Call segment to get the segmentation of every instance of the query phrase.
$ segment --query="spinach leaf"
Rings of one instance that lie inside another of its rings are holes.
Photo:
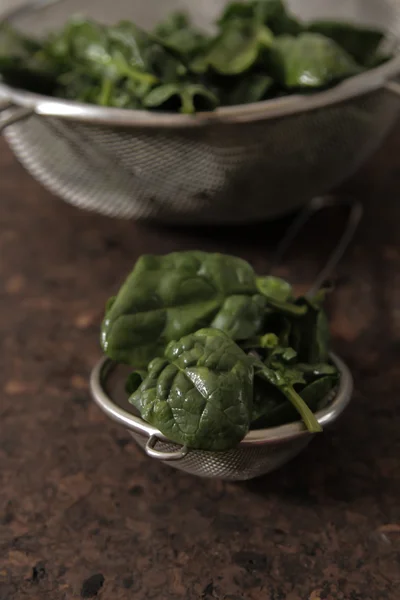
[[[162,80],[165,84],[178,81],[186,76],[187,70],[181,61],[158,41],[131,22],[123,21],[112,27],[105,27],[87,20],[74,20],[69,22],[61,35],[49,39],[43,50],[46,54],[66,66],[58,79],[60,87],[65,89],[65,94],[70,96],[72,91],[79,100],[92,101],[100,105],[121,107],[140,108],[144,107],[144,100],[155,86]],[[203,93],[209,99],[211,95],[206,88]],[[201,95],[199,89],[191,95]]]
[[[272,427],[276,427],[297,421],[299,414],[293,406],[282,393],[271,387],[264,381],[258,377],[255,377],[254,384],[254,401],[252,417],[251,429],[259,429]],[[316,380],[306,386],[298,393],[312,412],[316,412],[327,397],[337,384],[338,375],[330,375]]]
[[[304,33],[296,37],[286,35],[275,38],[270,56],[271,66],[278,82],[286,88],[321,88],[345,78],[358,73],[362,70],[350,55],[332,40],[322,35],[315,33]]]
[[[271,77],[260,72],[250,72],[239,77],[225,78],[221,81],[217,87],[217,91],[220,98],[221,105],[234,106],[262,101],[272,96],[274,88],[274,81]]]
[[[58,90],[64,96],[105,106],[137,107],[141,106],[141,99],[158,80],[145,54],[152,45],[150,38],[132,23],[122,22],[112,27],[106,27],[86,19],[72,19],[65,27],[60,34],[49,37],[43,45],[42,54],[59,66]],[[129,94],[128,100],[125,94]]]
[[[382,31],[372,28],[358,26],[347,22],[325,21],[315,21],[308,25],[308,30],[312,32],[321,34],[333,40],[340,46],[361,65],[368,66],[371,60],[376,54],[381,43],[384,37]]]
[[[261,329],[264,318],[266,303],[265,299],[260,295],[249,296],[245,295],[232,295],[225,300],[220,310],[212,322],[211,327],[221,330],[228,334],[232,339],[241,340],[248,338],[252,336]]]
[[[257,282],[256,280],[258,290],[265,296],[270,299],[275,300],[279,302],[286,302],[293,298],[293,290],[291,285],[286,281],[280,278],[272,276],[262,276],[257,278]]]
[[[228,4],[222,14],[217,21],[217,24],[221,30],[222,29],[233,22],[238,22],[253,20],[255,16],[255,2],[253,1],[245,2],[235,1]]]
[[[306,383],[301,372],[295,368],[289,368],[278,362],[273,362],[273,368],[267,366],[254,358],[253,362],[256,376],[260,377],[283,394],[286,398],[293,406],[300,415],[308,431],[315,433],[322,431],[322,429],[312,412],[296,390],[294,386]]]
[[[151,90],[146,96],[143,101],[144,108],[162,108],[165,110],[177,110],[182,113],[187,114],[193,114],[199,111],[205,111],[214,109],[219,103],[218,99],[215,94],[202,85],[193,83],[173,83],[161,85]]]
[[[335,373],[317,379],[308,384],[300,393],[301,396],[313,412],[317,411],[320,406],[327,398],[337,385],[339,378],[337,370],[335,368]]]
[[[300,305],[294,301],[293,293],[291,285],[286,281],[276,277],[270,276],[259,276],[256,280],[258,291],[266,297],[269,307],[275,311],[291,317],[303,316],[307,310],[307,307]]]
[[[300,362],[312,364],[327,362],[329,356],[330,340],[330,335],[329,324],[327,316],[321,305],[314,298],[314,301],[305,298],[301,298],[296,301],[297,305],[308,308],[302,317],[295,320],[293,318],[290,336],[290,345],[296,350]]]
[[[181,11],[173,11],[170,13],[161,21],[155,26],[154,30],[154,34],[161,38],[166,39],[177,32],[191,28],[191,21],[189,16],[187,12]]]
[[[147,376],[147,371],[143,370],[134,370],[128,377],[125,385],[125,389],[130,397],[140,386],[143,381]]]
[[[187,14],[179,11],[170,14],[165,20],[158,24],[154,30],[155,36],[164,42],[170,48],[174,50],[187,59],[193,58],[195,54],[201,51],[205,48],[209,38],[203,33],[193,27]]]
[[[294,410],[296,419],[298,418],[298,414],[294,409],[283,393],[279,389],[255,374],[254,381],[254,390],[250,429],[260,429],[272,426],[268,422],[275,413],[283,408]]]
[[[145,420],[157,427],[171,440],[197,448],[219,450],[234,447],[251,427],[268,427],[294,421],[300,415],[307,429],[314,433],[322,430],[313,413],[320,401],[336,384],[338,377],[337,368],[327,361],[330,347],[328,324],[322,306],[327,290],[323,289],[311,298],[294,298],[292,288],[285,281],[271,277],[257,277],[250,265],[237,257],[191,250],[162,256],[145,255],[140,258],[118,293],[107,302],[101,340],[104,351],[117,362],[125,362],[136,367],[125,385],[132,402]]]
[[[243,312],[243,307],[240,302],[224,305],[228,298],[239,295],[253,297],[257,295],[254,271],[246,261],[235,257],[196,251],[191,251],[159,256],[146,255],[141,257],[121,288],[114,301],[108,310],[103,321],[101,342],[105,352],[116,361],[129,363],[138,368],[145,367],[154,357],[162,355],[167,343],[193,332],[202,327],[210,326],[222,310],[221,322],[231,330],[235,317],[240,321],[244,317],[244,329],[248,331],[248,311]],[[254,297],[252,309],[257,310],[260,300]],[[242,324],[238,323],[236,331],[241,332]],[[232,313],[228,319],[227,310],[232,308]]]
[[[309,364],[301,363],[297,363],[296,368],[301,371],[305,380],[309,382],[317,381],[317,379],[329,376],[329,377],[337,375],[337,370],[335,366],[329,363]]]
[[[39,43],[32,39],[15,30],[7,21],[0,25],[0,80],[3,79],[7,84],[39,93],[50,94],[54,92],[57,84],[57,71],[52,63],[44,56],[40,52],[41,47]]]
[[[0,56],[10,56],[24,58],[28,56],[30,52],[35,52],[40,48],[40,44],[31,39],[15,29],[8,21],[5,21],[0,24]]]
[[[6,23],[0,26],[0,78],[10,85],[36,92],[104,106],[132,109],[166,110],[188,114],[205,110],[212,110],[221,105],[232,106],[257,102],[273,97],[277,98],[297,92],[325,88],[369,68],[374,68],[391,58],[379,51],[383,33],[373,28],[359,27],[348,23],[329,21],[318,21],[303,25],[288,9],[282,0],[251,0],[247,2],[234,1],[227,6],[217,22],[215,34],[207,34],[195,28],[184,12],[171,13],[151,31],[145,31],[131,21],[122,21],[110,27],[86,18],[71,18],[62,29],[37,40],[16,31]]]
[[[228,24],[215,39],[211,44],[205,56],[198,56],[191,66],[194,71],[200,73],[205,73],[208,69],[224,75],[237,75],[245,72],[255,65],[262,56],[266,49],[271,47],[273,40],[273,34],[267,27],[261,24],[245,21],[235,21]]]
[[[232,22],[239,21],[246,21],[252,20],[269,27],[274,35],[291,34],[295,35],[301,30],[301,26],[294,16],[290,14],[281,0],[253,0],[247,3],[239,2],[233,2],[228,5],[218,21],[218,25],[222,29]]]
[[[136,392],[130,397],[130,401],[140,412],[143,419],[156,427],[169,439],[177,443],[204,450],[222,451],[235,447],[243,438],[249,429],[253,397],[253,367],[245,354],[225,333],[212,329],[204,329],[169,344],[166,348],[164,358],[157,358],[150,363],[147,376]]]

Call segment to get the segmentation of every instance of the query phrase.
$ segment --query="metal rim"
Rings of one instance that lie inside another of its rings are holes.
[[[370,93],[384,87],[386,82],[400,73],[400,56],[396,56],[387,63],[376,68],[348,79],[329,90],[305,96],[297,95],[245,105],[219,108],[212,112],[202,113],[192,116],[167,113],[153,113],[149,111],[107,108],[30,93],[4,84],[0,84],[0,97],[21,106],[33,109],[38,115],[72,119],[92,123],[125,126],[168,128],[192,128],[225,123],[244,123],[280,117],[317,109]],[[28,12],[33,11],[62,0],[36,0],[6,14],[0,21],[12,20]]]
[[[119,407],[110,397],[105,389],[105,381],[116,365],[110,358],[103,357],[93,369],[90,379],[90,388],[93,400],[108,417],[132,431],[145,437],[154,438],[180,446],[165,437],[161,432],[138,417]],[[347,406],[350,401],[353,389],[353,380],[349,369],[343,361],[335,354],[331,354],[331,359],[340,372],[340,381],[337,393],[333,401],[325,408],[314,414],[321,426],[325,426],[336,420]],[[305,428],[301,421],[274,428],[250,431],[240,443],[238,447],[260,445],[283,442],[303,436],[312,435]]]

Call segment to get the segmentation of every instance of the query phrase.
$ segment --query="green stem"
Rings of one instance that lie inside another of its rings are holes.
[[[304,423],[310,433],[317,433],[322,431],[322,427],[318,422],[315,416],[305,402],[295,390],[290,386],[282,386],[280,389],[300,414]]]
[[[195,110],[193,96],[191,93],[186,90],[182,89],[180,96],[181,98],[181,107],[180,112],[183,114],[194,114]]]
[[[113,82],[110,78],[106,77],[102,80],[102,83],[99,98],[99,104],[102,106],[108,106],[110,102],[111,95],[113,90],[114,83]]]
[[[277,301],[267,297],[267,304],[271,307],[282,313],[287,315],[296,317],[300,317],[306,314],[308,310],[307,305],[299,306],[289,302],[283,302]]]

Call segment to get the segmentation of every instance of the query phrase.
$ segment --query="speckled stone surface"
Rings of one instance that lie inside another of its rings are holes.
[[[99,357],[98,331],[104,303],[140,254],[196,247],[238,253],[262,271],[283,224],[211,232],[159,228],[111,220],[79,211],[52,197],[30,178],[16,162],[3,141],[0,146],[0,600],[65,600],[96,597],[104,600],[399,600],[400,594],[400,128],[354,182],[346,186],[365,198],[366,216],[352,248],[338,270],[338,288],[331,299],[330,311],[336,347],[354,371],[356,386],[353,402],[341,420],[289,465],[261,480],[240,484],[195,479],[144,457],[124,430],[108,421],[90,400],[87,385],[89,372]],[[303,239],[285,274],[303,284],[310,280],[340,223],[341,214],[322,217]]]

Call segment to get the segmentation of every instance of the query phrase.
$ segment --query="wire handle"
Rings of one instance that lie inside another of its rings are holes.
[[[335,268],[345,253],[354,236],[363,215],[363,207],[360,201],[349,198],[338,199],[333,196],[315,197],[302,211],[301,211],[288,228],[283,238],[279,244],[272,258],[270,266],[270,272],[281,263],[286,253],[299,233],[312,216],[325,208],[342,204],[348,206],[349,212],[346,224],[342,234],[336,245],[305,296],[310,297],[317,292]]]
[[[145,451],[148,456],[159,460],[168,462],[173,461],[177,461],[183,459],[187,455],[188,451],[187,446],[183,446],[179,448],[179,450],[171,452],[166,452],[160,451],[155,448],[156,444],[160,441],[157,435],[151,435],[147,442],[145,447]]]
[[[5,100],[4,101],[0,100],[0,113],[7,110],[10,110],[10,115],[0,120],[0,134],[9,126],[18,122],[24,120],[28,118],[34,114],[34,110],[31,108],[22,107],[18,108],[9,102]]]

